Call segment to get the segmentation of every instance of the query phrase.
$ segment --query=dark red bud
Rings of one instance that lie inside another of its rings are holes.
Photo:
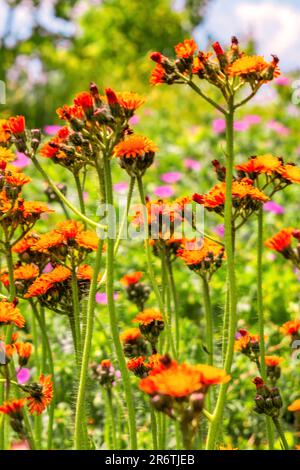
[[[213,48],[217,56],[225,54],[224,53],[224,51],[220,45],[219,42],[216,42],[213,44]]]
[[[118,103],[118,99],[116,94],[111,88],[107,88],[106,87],[105,92],[108,102],[109,105],[113,105],[117,103]]]
[[[152,52],[150,55],[150,59],[154,61],[155,62],[160,64],[162,62],[163,56],[160,52]]]
[[[195,193],[192,197],[193,201],[199,204],[203,204],[204,200],[202,195]]]

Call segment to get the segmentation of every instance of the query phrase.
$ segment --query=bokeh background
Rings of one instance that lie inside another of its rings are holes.
[[[118,91],[129,90],[140,92],[148,99],[131,123],[135,131],[147,135],[156,142],[160,149],[154,166],[146,173],[145,182],[149,197],[176,197],[207,190],[217,181],[210,165],[213,159],[224,159],[224,122],[218,114],[183,86],[149,86],[149,75],[153,65],[149,59],[149,52],[155,50],[173,55],[173,46],[186,37],[194,36],[203,50],[216,40],[229,45],[232,34],[238,36],[246,50],[263,54],[268,59],[272,53],[279,55],[282,76],[270,85],[266,85],[251,103],[236,114],[236,162],[244,161],[251,155],[272,153],[299,164],[300,154],[299,129],[300,110],[296,91],[299,86],[300,50],[298,42],[300,18],[300,4],[298,0],[175,0],[42,0],[0,0],[0,79],[6,82],[7,101],[1,108],[1,115],[24,114],[29,126],[42,128],[46,138],[52,135],[60,124],[55,112],[57,107],[71,102],[77,92],[87,89],[90,81],[95,81],[101,89],[110,86]],[[281,352],[278,325],[299,315],[300,275],[283,258],[264,250],[264,304],[267,321],[268,351]],[[232,442],[239,448],[260,447],[260,417],[253,414],[253,386],[250,379],[256,374],[244,357],[236,357],[232,392],[230,390],[228,421]],[[180,294],[180,307],[182,330],[182,358],[191,362],[200,362],[206,359],[199,339],[203,336],[203,310],[199,279],[176,261],[175,277]],[[49,332],[54,343],[60,405],[56,413],[56,446],[68,448],[72,432],[71,413],[73,370],[67,354],[72,355],[64,328],[64,320],[54,315],[48,319]],[[256,243],[255,220],[251,220],[241,231],[237,242],[238,260],[239,327],[248,327],[252,333],[257,333],[256,298]],[[265,239],[286,225],[300,228],[299,187],[292,185],[285,192],[276,195],[276,201],[265,205]],[[145,270],[141,243],[124,242],[118,256],[116,296],[121,328],[128,328],[135,313],[118,281],[128,271]],[[98,361],[113,354],[109,336],[105,294],[99,293],[97,299],[97,326],[94,339],[93,359]],[[225,272],[221,269],[214,278],[212,299],[216,330],[222,331]],[[295,373],[298,366],[287,360],[283,380],[286,405],[298,396],[299,378]],[[30,197],[42,199],[43,183],[24,155],[18,154],[16,164],[34,178],[29,190]],[[67,172],[51,162],[42,161],[54,181],[68,185],[68,197],[75,203],[76,194]],[[92,414],[95,426],[94,436],[99,448],[102,439],[100,430],[104,419],[101,409],[101,393],[93,392]],[[93,174],[87,176],[86,202],[90,216],[96,215],[96,198]],[[114,187],[116,196],[126,194],[128,182],[116,163],[114,170]],[[223,237],[222,219],[211,213],[205,219],[205,230]],[[38,228],[41,232],[48,230],[63,216],[56,204],[57,213],[41,222]],[[138,410],[141,421],[146,405],[140,396]],[[284,408],[285,425],[292,422],[292,415]],[[144,444],[146,448],[151,437],[145,427]],[[286,342],[282,347],[289,350]]]

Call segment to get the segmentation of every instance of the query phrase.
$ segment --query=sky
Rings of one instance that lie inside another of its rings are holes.
[[[257,44],[258,52],[268,57],[272,53],[278,55],[280,59],[281,68],[284,72],[300,68],[299,28],[300,24],[300,0],[210,0],[206,9],[205,21],[197,30],[195,35],[200,47],[205,47],[208,35],[227,45],[232,35],[238,36],[241,40],[251,36],[255,38]],[[52,4],[54,0],[43,0],[43,9],[35,12],[40,20],[46,24],[48,29],[59,32],[63,32],[68,35],[74,33],[75,29],[74,25],[54,18]],[[16,14],[14,30],[19,39],[25,39],[32,23],[32,15],[23,8]],[[0,37],[3,33],[7,19],[6,0],[0,0]],[[99,0],[81,0],[81,5],[99,3]],[[23,3],[31,4],[31,0],[23,0]]]
[[[285,71],[300,69],[300,54],[299,39],[300,17],[300,0],[213,0],[207,7],[204,23],[197,29],[196,36],[197,41],[200,47],[205,46],[208,35],[221,42],[227,44],[233,34],[241,39],[251,36],[255,38],[257,44],[258,52],[267,58],[271,54],[275,54],[279,56],[281,69]]]

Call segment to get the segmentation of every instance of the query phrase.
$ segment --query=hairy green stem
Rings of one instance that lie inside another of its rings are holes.
[[[75,448],[79,450],[82,449],[81,429],[82,421],[84,418],[84,413],[86,398],[86,389],[87,375],[92,341],[94,325],[95,307],[95,299],[97,287],[97,281],[101,265],[103,246],[103,240],[99,240],[97,252],[89,294],[87,308],[87,319],[85,335],[83,339],[83,351],[79,379],[78,391],[77,395],[75,417]]]
[[[227,259],[227,286],[229,298],[229,306],[228,341],[226,351],[224,369],[230,375],[233,358],[235,336],[237,320],[237,308],[236,285],[233,235],[232,204],[232,185],[234,158],[234,99],[231,97],[228,104],[228,113],[226,117],[226,176],[225,205],[224,221],[225,231],[225,247]],[[208,449],[214,450],[217,444],[218,434],[222,422],[228,384],[221,384],[216,405],[213,415],[213,421],[210,423],[206,447]]]
[[[289,446],[286,440],[286,439],[281,423],[279,418],[272,417],[273,421],[273,422],[277,430],[281,440],[282,445],[284,450],[289,450]]]
[[[108,234],[107,243],[106,266],[107,272],[106,291],[107,295],[108,311],[109,315],[111,332],[118,360],[123,382],[128,410],[129,422],[130,444],[132,450],[137,449],[137,438],[136,429],[135,412],[130,377],[128,371],[119,336],[118,321],[115,309],[114,294],[114,245],[115,243],[113,238]],[[113,205],[113,196],[111,176],[111,172],[109,156],[105,153],[104,157],[106,198],[111,210],[108,211],[108,226],[113,226],[114,222],[114,215],[112,211]]]
[[[206,347],[208,355],[208,364],[212,366],[214,363],[214,359],[213,336],[213,321],[211,304],[209,283],[206,277],[202,275],[202,284],[204,307],[205,312],[206,328]],[[207,406],[209,413],[212,408],[212,392],[209,388],[207,395]]]

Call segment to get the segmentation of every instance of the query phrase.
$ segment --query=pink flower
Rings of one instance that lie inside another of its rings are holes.
[[[225,132],[226,128],[226,123],[225,119],[220,118],[213,120],[213,130],[215,134],[219,134]]]
[[[23,168],[28,166],[31,162],[31,161],[24,153],[18,152],[16,153],[17,157],[14,161],[13,164],[13,165],[19,168]]]
[[[43,272],[44,273],[48,273],[52,271],[53,269],[53,265],[50,263],[49,263],[44,267]]]
[[[140,119],[140,117],[136,115],[135,115],[131,117],[128,122],[131,125],[137,125],[139,123]]]
[[[214,233],[220,237],[222,237],[223,239],[225,231],[224,230],[224,224],[220,224],[216,226],[212,229]]]
[[[246,124],[248,125],[252,125],[257,124],[261,122],[261,117],[258,115],[248,115],[244,117],[242,121]]]
[[[51,136],[56,134],[61,128],[61,126],[57,125],[48,125],[44,127],[44,131],[46,134]]]
[[[265,203],[263,207],[264,211],[273,213],[279,215],[284,213],[285,211],[284,207],[283,207],[275,202],[273,201],[269,201]]]
[[[244,121],[235,121],[234,124],[234,129],[239,132],[243,132],[248,130],[249,126],[249,123],[243,120]]]
[[[163,182],[171,184],[176,183],[182,178],[182,174],[179,172],[169,172],[161,175],[161,179]]]
[[[119,182],[121,183],[117,183],[113,185],[113,188],[115,192],[120,193],[125,193],[128,189],[128,183],[126,182]]]
[[[290,84],[290,79],[288,77],[282,76],[280,76],[274,80],[274,83],[279,86],[289,86]]]
[[[107,295],[106,293],[102,293],[98,292],[96,295],[96,302],[102,305],[106,305],[107,303]],[[118,292],[114,293],[114,300],[117,300],[118,296]]]
[[[274,120],[272,120],[267,123],[267,127],[277,133],[278,135],[283,136],[287,136],[290,134],[290,130],[288,128],[278,121]]]
[[[25,384],[30,379],[31,375],[30,370],[27,368],[21,368],[17,374],[17,380],[19,384]]]
[[[201,167],[201,163],[196,160],[190,158],[186,158],[184,161],[184,164],[185,168],[195,171],[200,171]]]
[[[166,198],[170,197],[170,196],[174,195],[175,191],[174,190],[171,186],[167,186],[167,185],[165,186],[159,186],[154,190],[154,194],[159,197]]]
[[[11,450],[18,451],[30,450],[30,447],[28,441],[24,439],[24,440],[15,441],[11,443]]]

